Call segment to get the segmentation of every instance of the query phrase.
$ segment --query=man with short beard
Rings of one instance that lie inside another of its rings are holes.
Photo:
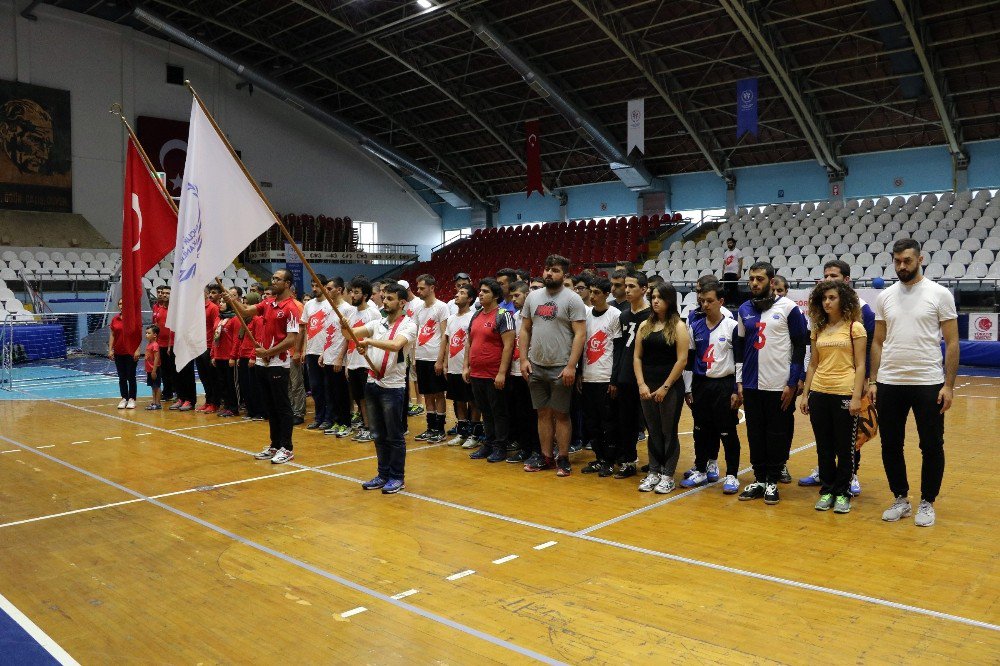
[[[611,274],[610,280],[611,282],[611,297],[607,303],[623,312],[628,306],[628,302],[625,296],[625,279],[628,271],[617,269]]]

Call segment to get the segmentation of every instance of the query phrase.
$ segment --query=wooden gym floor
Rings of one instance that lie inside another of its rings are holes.
[[[866,447],[860,475],[864,490],[848,516],[814,511],[815,490],[781,485],[781,504],[742,503],[713,486],[661,496],[636,492],[637,480],[598,479],[578,473],[592,453],[576,454],[572,478],[523,473],[518,465],[469,460],[462,449],[411,442],[407,462],[407,492],[396,496],[362,492],[357,483],[374,475],[373,447],[295,428],[296,464],[274,466],[248,457],[265,443],[266,423],[166,412],[118,411],[111,400],[0,401],[0,593],[80,664],[127,663],[635,663],[653,658],[658,663],[1000,663],[1000,575],[995,534],[1000,530],[996,473],[1000,380],[964,376],[946,425],[947,468],[935,527],[920,530],[908,519],[889,525],[879,519],[890,499],[876,441]],[[816,462],[811,427],[800,413],[789,466],[794,477],[807,475]],[[911,421],[907,450],[913,497],[919,495],[919,454]],[[691,436],[684,434],[680,470],[691,466]],[[744,429],[740,426],[744,468],[749,464]],[[680,430],[691,431],[690,413],[685,411]],[[423,430],[423,417],[413,418],[411,432]]]

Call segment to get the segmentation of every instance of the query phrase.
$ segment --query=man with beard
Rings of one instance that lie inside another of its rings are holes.
[[[445,374],[447,347],[445,339],[447,321],[449,314],[448,305],[435,297],[436,278],[428,274],[417,277],[417,292],[421,302],[415,310],[413,317],[418,329],[415,353],[415,365],[418,391],[423,398],[426,411],[427,430],[414,438],[419,441],[440,442],[445,438],[446,405],[445,392],[447,388]]]
[[[329,417],[332,425],[324,430],[324,434],[341,438],[352,434],[349,386],[346,369],[347,340],[342,331],[340,317],[350,324],[358,314],[355,307],[346,302],[343,295],[345,284],[341,277],[335,276],[328,281],[326,285],[330,299],[329,308],[326,315],[325,326],[321,334],[322,341],[322,350],[319,362],[325,375]],[[334,311],[334,307],[341,313],[339,318]]]
[[[914,413],[922,458],[921,483],[921,499],[914,521],[916,526],[932,526],[936,519],[933,504],[940,489],[944,470],[944,414],[951,407],[959,361],[959,345],[956,308],[952,294],[947,289],[922,276],[922,258],[919,243],[911,239],[899,239],[892,247],[894,269],[900,281],[880,293],[875,305],[875,339],[871,347],[870,394],[878,409],[883,462],[894,502],[882,515],[883,521],[894,522],[911,514],[904,450],[905,423],[910,409]],[[946,348],[943,367],[939,342],[943,336]]]
[[[367,405],[365,399],[365,387],[368,377],[369,367],[363,356],[359,353],[353,340],[349,340],[347,349],[348,353],[347,370],[352,400],[357,404],[361,418],[357,431],[352,437],[352,441],[367,442],[374,441],[370,429],[370,421],[367,414]],[[374,292],[372,283],[365,276],[354,277],[350,284],[351,303],[357,311],[350,321],[352,327],[363,326],[381,318],[381,313],[372,299]]]
[[[332,407],[328,400],[327,378],[320,366],[320,361],[324,348],[324,330],[328,315],[331,311],[330,305],[326,301],[321,285],[326,283],[326,277],[318,274],[318,280],[312,281],[312,291],[314,298],[304,305],[300,321],[300,328],[304,327],[305,335],[300,336],[299,353],[306,365],[314,406],[314,420],[306,428],[310,430],[325,430],[332,427],[333,423]]]
[[[451,299],[448,303],[449,313],[450,315],[454,315],[459,311],[459,307],[456,302],[457,296],[457,290],[461,288],[464,285],[471,285],[471,278],[468,273],[460,272],[455,274],[453,281],[453,285],[456,291],[456,297]]]
[[[744,404],[751,463],[756,481],[746,486],[738,499],[745,501],[763,498],[766,504],[777,504],[780,500],[777,485],[786,458],[788,410],[792,409],[802,370],[808,332],[805,319],[797,305],[787,297],[775,297],[770,283],[776,272],[769,262],[758,261],[752,265],[749,272],[751,298],[738,309],[736,345],[744,345],[742,383],[737,383],[737,391]]]

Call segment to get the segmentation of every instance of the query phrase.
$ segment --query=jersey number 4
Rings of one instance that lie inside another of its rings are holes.
[[[714,354],[714,344],[710,344],[707,348],[701,359],[703,363],[705,363],[707,369],[711,369],[715,361]]]
[[[757,338],[754,343],[754,347],[758,350],[762,349],[766,345],[766,340],[765,331],[767,324],[766,322],[756,322],[757,334]]]

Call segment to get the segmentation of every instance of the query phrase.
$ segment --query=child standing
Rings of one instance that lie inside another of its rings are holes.
[[[145,329],[145,336],[147,343],[145,354],[146,385],[152,388],[152,402],[145,408],[149,411],[161,410],[161,377],[159,371],[161,363],[159,346],[157,340],[159,333],[159,326],[151,325]]]

